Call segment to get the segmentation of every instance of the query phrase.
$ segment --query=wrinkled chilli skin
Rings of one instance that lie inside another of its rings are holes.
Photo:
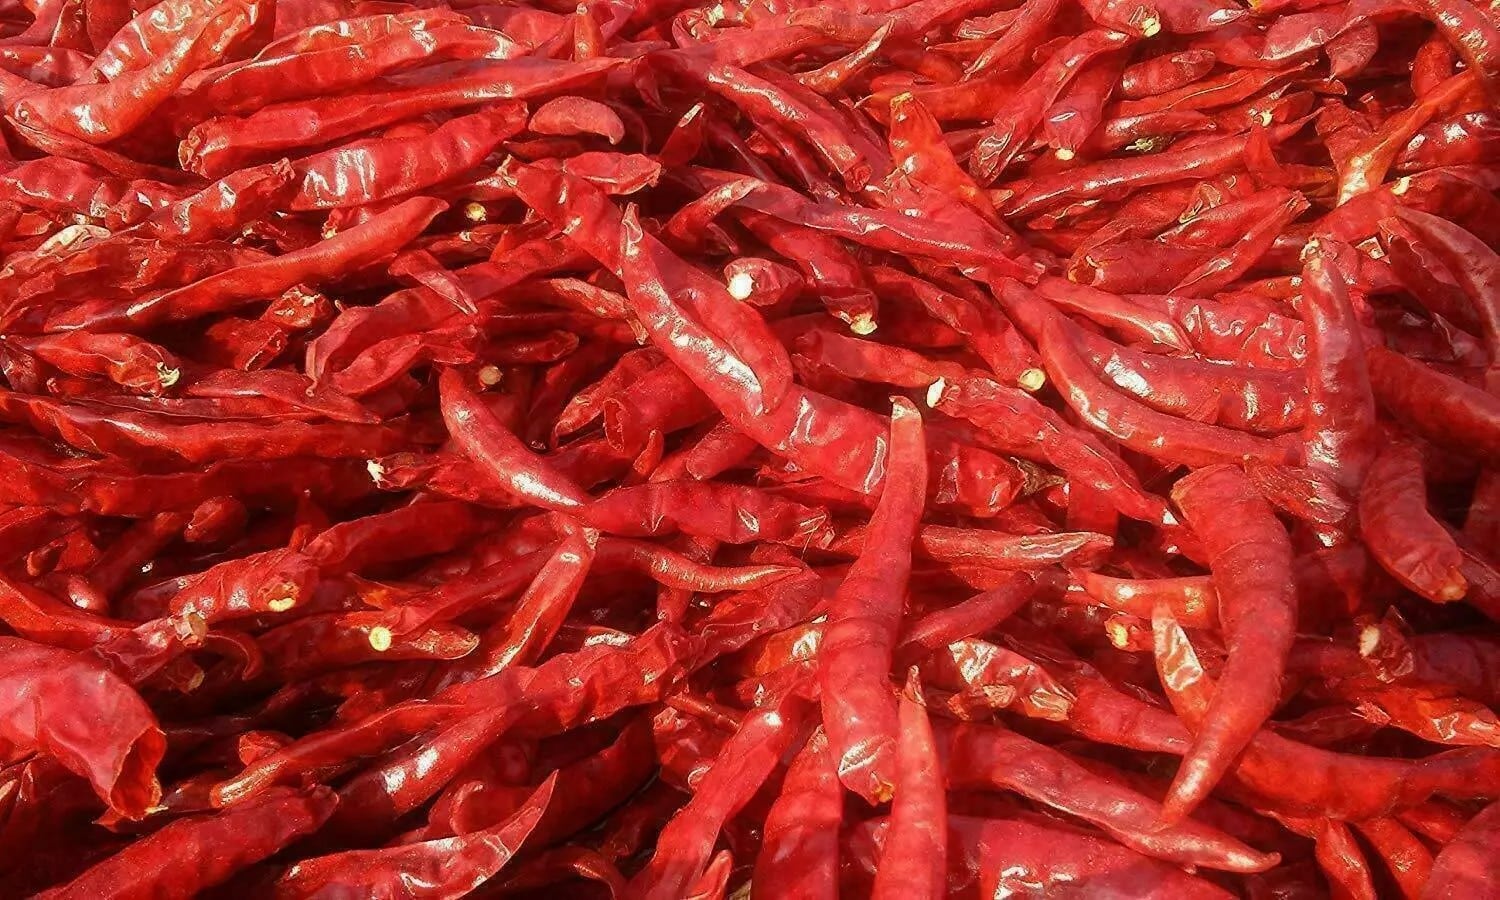
[[[5,896],[59,898],[608,896],[613,898],[1284,897],[1500,898],[1500,341],[1500,29],[1494,7],[1467,0],[825,0],[593,0],[583,4],[296,0],[32,0],[0,9],[0,876]]]

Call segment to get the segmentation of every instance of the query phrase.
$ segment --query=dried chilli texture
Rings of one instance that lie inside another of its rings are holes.
[[[939,898],[946,894],[947,815],[944,779],[930,723],[921,695],[919,674],[913,669],[901,698],[899,718],[900,736],[897,749],[897,782],[887,838],[871,895],[875,898],[924,897]]]
[[[825,641],[819,653],[819,680],[822,690],[823,717],[838,764],[839,777],[845,785],[871,801],[888,799],[894,791],[897,741],[900,728],[895,694],[885,678],[869,679],[869,673],[889,671],[901,621],[916,529],[921,515],[926,472],[922,418],[910,401],[897,397],[892,406],[891,457],[885,487],[874,512],[865,544],[849,569],[830,604]]]
[[[1484,897],[1500,894],[1492,855],[1500,786],[1500,166],[1500,33],[1493,9],[1470,1],[952,0],[515,3],[295,0],[27,0],[0,8],[0,884],[8,897],[924,897],[1028,894],[1148,897]]]
[[[138,898],[161,897],[191,897],[226,880],[231,875],[270,856],[322,826],[335,809],[337,798],[329,788],[319,787],[303,793],[282,787],[220,812],[177,820],[90,868],[76,880],[39,895],[50,898],[113,896]]]
[[[1199,539],[1219,600],[1219,618],[1228,653],[1214,697],[1197,728],[1193,745],[1184,758],[1164,806],[1164,818],[1172,822],[1185,816],[1207,795],[1274,710],[1279,700],[1281,672],[1296,632],[1297,597],[1292,575],[1292,549],[1288,533],[1247,476],[1234,467],[1218,466],[1199,469],[1175,484],[1172,497]]]
[[[1441,524],[1428,513],[1426,498],[1427,494],[1420,455],[1412,446],[1393,442],[1385,448],[1370,469],[1371,479],[1360,497],[1361,534],[1373,557],[1392,575],[1410,589],[1435,602],[1449,602],[1461,598],[1468,588],[1460,570],[1463,564],[1462,551]]]

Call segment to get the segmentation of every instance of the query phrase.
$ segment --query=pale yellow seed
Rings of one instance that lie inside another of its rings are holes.
[[[482,223],[487,220],[487,211],[483,204],[476,202],[470,202],[464,206],[463,213],[465,218],[473,222]]]
[[[195,670],[192,676],[184,686],[184,692],[190,692],[195,691],[203,684],[206,679],[206,673],[200,668]]]
[[[498,367],[492,366],[484,366],[478,372],[478,379],[480,383],[486,387],[493,387],[501,383],[503,379],[503,373]]]
[[[178,368],[169,368],[165,364],[157,363],[157,374],[160,385],[164,388],[171,388],[179,381],[181,373]]]
[[[187,642],[195,642],[203,640],[208,632],[206,617],[194,610],[185,611],[173,626],[179,638]]]
[[[1056,157],[1062,161],[1070,161],[1075,158],[1075,152],[1068,148],[1058,148],[1055,152]]]
[[[877,329],[877,323],[869,314],[861,313],[853,318],[849,324],[851,332],[857,335],[865,336],[874,333]]]
[[[926,402],[929,407],[935,408],[941,400],[946,387],[946,383],[944,379],[940,378],[930,384],[926,394]]]
[[[267,604],[268,608],[271,612],[280,613],[288,611],[295,606],[296,602],[295,598],[288,596],[272,600]]]
[[[1046,372],[1039,368],[1031,368],[1022,372],[1018,379],[1018,385],[1029,392],[1034,392],[1041,389],[1046,383]]]
[[[393,640],[393,636],[390,630],[383,626],[376,626],[370,630],[369,637],[370,646],[377,652],[385,652],[391,648]]]
[[[892,405],[892,420],[910,418],[920,418],[920,415],[914,407],[907,402],[894,402]]]
[[[727,291],[733,299],[741,301],[747,300],[754,293],[754,279],[748,272],[738,272],[731,277],[727,284]]]

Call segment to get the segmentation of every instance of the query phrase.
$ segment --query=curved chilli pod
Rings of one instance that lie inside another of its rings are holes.
[[[920,681],[914,668],[901,695],[899,717],[900,736],[896,753],[897,785],[887,836],[871,896],[878,899],[916,897],[939,898],[946,896],[947,813],[945,780],[920,687]]]
[[[545,812],[554,792],[555,778],[544,782],[511,817],[493,827],[463,835],[372,850],[356,850],[308,859],[294,864],[275,882],[274,896],[290,898],[342,893],[369,896],[400,896],[410,891],[405,885],[420,884],[423,897],[456,898],[466,895],[501,871],[521,848]]]
[[[843,817],[843,791],[838,778],[835,759],[826,734],[820,730],[809,737],[788,770],[779,795],[766,817],[763,843],[755,865],[752,886],[755,897],[781,897],[790,889],[805,898],[835,898],[838,894],[838,836]]]
[[[1494,896],[1496,890],[1491,869],[1489,865],[1490,853],[1500,829],[1500,807],[1492,803],[1467,823],[1447,844],[1434,860],[1431,873],[1426,885],[1424,896],[1448,900],[1466,896],[1475,897]]]
[[[1189,875],[1173,865],[1151,859],[1097,837],[1037,820],[1017,817],[989,818],[950,814],[949,882],[976,885],[983,896],[1000,896],[1028,890],[1077,890],[1159,900],[1188,897],[1194,900],[1226,900],[1231,894],[1209,881]],[[876,819],[861,825],[851,837],[853,864],[870,866],[886,836],[889,822]],[[862,853],[864,840],[874,845],[874,852]]]
[[[921,416],[909,401],[897,397],[892,404],[891,457],[885,484],[871,522],[865,546],[840,585],[832,603],[818,667],[822,696],[823,718],[838,765],[839,779],[849,788],[874,803],[888,799],[894,791],[897,736],[900,731],[896,698],[888,681],[911,569],[911,549],[924,508],[926,475],[925,442]]]
[[[861,410],[794,386],[769,415],[761,414],[757,375],[731,349],[696,325],[672,301],[672,294],[653,259],[660,248],[628,216],[626,227],[621,229],[623,245],[620,254],[630,299],[637,316],[658,344],[731,421],[763,446],[805,462],[808,468],[850,488],[873,492],[884,477],[884,436],[879,433],[878,419]]]
[[[1357,494],[1373,461],[1378,433],[1375,418],[1375,403],[1363,357],[1363,345],[1360,326],[1352,309],[1344,275],[1322,242],[1310,243],[1303,252],[1302,287],[1304,318],[1308,327],[1308,422],[1304,430],[1305,454],[1308,464],[1328,473],[1349,493]]]
[[[823,4],[689,0],[346,3],[333,0],[20,0],[0,12],[0,886],[5,896],[528,897],[799,898],[1005,895],[1490,897],[1500,759],[1500,45],[1493,0],[1175,0],[882,0]]]
[[[218,812],[177,820],[93,866],[67,884],[39,895],[50,900],[67,900],[106,896],[125,898],[187,898],[222,883],[244,869],[271,856],[322,826],[337,806],[337,797],[330,789],[319,787],[304,792],[281,787]]]
[[[1286,530],[1246,476],[1237,468],[1217,466],[1195,471],[1174,486],[1173,497],[1203,546],[1219,601],[1219,618],[1230,651],[1214,697],[1196,727],[1193,745],[1184,758],[1163,808],[1163,821],[1177,822],[1206,797],[1278,704],[1281,675],[1296,632],[1297,597],[1292,575],[1292,548]]]
[[[0,733],[9,754],[37,752],[54,758],[66,768],[87,779],[96,793],[112,811],[125,818],[140,819],[162,798],[156,770],[166,750],[165,738],[152,711],[132,687],[100,663],[62,650],[11,637],[0,637]]]
[[[1437,602],[1451,602],[1464,596],[1469,587],[1462,573],[1463,553],[1444,527],[1428,511],[1427,494],[1420,455],[1414,448],[1401,442],[1392,442],[1385,447],[1369,469],[1369,481],[1360,497],[1359,509],[1361,534],[1372,555],[1384,569],[1413,591]]]
[[[733,736],[726,742],[699,781],[692,800],[664,826],[651,860],[626,886],[625,897],[687,896],[689,887],[702,881],[711,865],[714,844],[727,819],[746,804],[770,774],[807,711],[804,701],[792,695],[783,702],[747,715]]]

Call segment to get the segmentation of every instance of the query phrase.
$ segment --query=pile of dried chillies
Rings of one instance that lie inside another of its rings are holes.
[[[1479,898],[1500,896],[1500,634],[1500,11],[1473,0],[804,0],[451,3],[305,0],[17,0],[0,21],[0,896],[68,897],[715,897],[956,896]]]

